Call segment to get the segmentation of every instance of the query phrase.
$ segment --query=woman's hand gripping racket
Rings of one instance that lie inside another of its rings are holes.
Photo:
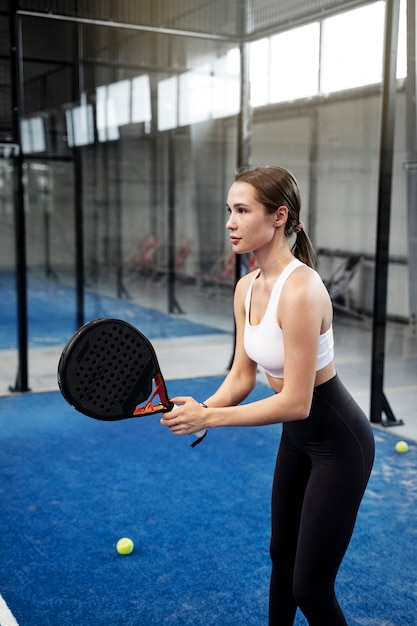
[[[78,411],[92,418],[105,421],[114,421],[160,413],[168,412],[175,407],[169,399],[167,390],[153,346],[144,334],[128,323],[117,319],[103,318],[86,323],[70,339],[62,352],[58,366],[58,385],[65,400]],[[195,433],[197,440],[192,444],[193,448],[205,437],[207,430]]]

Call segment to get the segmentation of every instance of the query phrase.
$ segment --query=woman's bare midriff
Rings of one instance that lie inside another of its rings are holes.
[[[336,372],[334,363],[333,361],[317,372],[314,386],[316,387],[326,382],[335,376]],[[276,393],[280,393],[283,387],[284,382],[283,379],[274,378],[266,373],[267,378],[268,382],[271,387]]]

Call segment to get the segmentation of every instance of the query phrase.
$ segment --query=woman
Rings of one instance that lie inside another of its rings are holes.
[[[374,454],[374,441],[371,427],[366,417],[342,384],[336,372],[333,357],[332,304],[321,279],[314,269],[315,254],[300,218],[300,196],[296,181],[290,172],[280,167],[263,167],[238,172],[228,194],[227,205],[229,216],[227,224],[233,249],[238,254],[253,252],[259,268],[241,278],[235,289],[234,310],[236,325],[236,345],[232,368],[218,390],[202,404],[189,397],[172,398],[179,407],[163,416],[161,421],[175,434],[188,434],[208,428],[231,426],[257,426],[282,422],[283,427],[273,483],[271,551],[272,569],[270,588],[269,626],[293,625],[297,605],[312,626],[347,626],[334,592],[335,579],[352,534],[359,506],[372,469]],[[254,388],[258,363],[265,369],[268,381],[275,393],[266,399],[238,406]]]

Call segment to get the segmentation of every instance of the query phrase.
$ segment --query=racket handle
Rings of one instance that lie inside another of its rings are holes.
[[[191,445],[191,447],[194,447],[200,443],[206,437],[207,433],[207,429],[204,429],[193,433],[196,438],[196,439]],[[204,403],[200,403],[203,407],[207,408],[207,407]],[[173,408],[178,408],[178,405],[173,404]]]

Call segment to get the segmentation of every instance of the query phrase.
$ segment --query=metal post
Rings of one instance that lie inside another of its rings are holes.
[[[250,85],[249,62],[249,43],[245,41],[246,30],[246,26],[250,17],[250,6],[251,0],[246,0],[241,16],[241,22],[240,65],[240,109],[238,117],[237,142],[237,163],[238,167],[249,166],[251,159],[251,140],[252,108],[250,102]],[[235,254],[235,285],[242,275],[242,260],[241,255]],[[228,368],[230,369],[235,355],[236,333],[236,325],[234,328],[234,339],[232,356]]]
[[[251,159],[251,135],[252,113],[250,102],[249,52],[249,42],[242,42],[240,45],[240,109],[238,117],[237,155],[237,167],[249,166]],[[240,279],[242,271],[241,255],[236,255],[235,264],[235,283]],[[241,34],[243,39],[246,21],[249,10],[246,4],[242,17]]]
[[[84,323],[84,247],[83,208],[83,181],[82,158],[81,151],[78,147],[74,149],[74,166],[75,188],[75,209],[74,213],[75,225],[75,241],[76,257],[75,261],[76,277],[76,324],[77,328],[81,327]]]
[[[80,147],[74,147],[74,169],[75,191],[75,204],[74,217],[75,221],[76,275],[76,326],[78,328],[84,324],[84,289],[85,279],[84,256],[84,235],[83,212],[83,168],[82,153]],[[83,86],[82,57],[83,55],[82,46],[83,45],[82,38],[83,34],[82,29],[82,25],[78,25],[76,32],[76,45],[77,55],[74,82],[74,95],[75,101],[81,102],[81,98]]]
[[[313,242],[317,241],[317,229],[318,213],[317,208],[318,186],[318,162],[319,158],[318,153],[318,149],[319,143],[318,138],[319,134],[318,123],[318,113],[317,108],[314,108],[310,115],[310,139],[309,170],[309,200],[308,204],[309,216],[308,224],[309,236]]]
[[[375,264],[375,275],[373,317],[371,389],[370,421],[376,423],[381,423],[385,426],[397,425],[403,423],[395,418],[383,391],[387,295],[387,283],[388,273],[392,175],[396,92],[396,73],[399,13],[400,0],[386,0],[383,92],[380,149],[379,170],[379,183]],[[382,420],[382,413],[386,415],[386,420]]]
[[[176,227],[175,208],[176,202],[175,198],[176,188],[175,147],[175,131],[169,131],[168,136],[168,230],[167,234],[168,240],[168,307],[169,313],[184,313],[177,300],[175,294],[175,233]]]
[[[27,302],[27,271],[26,248],[26,230],[23,181],[23,159],[20,127],[23,109],[22,39],[21,26],[21,20],[17,12],[18,2],[14,2],[14,9],[11,13],[10,19],[11,41],[11,68],[13,103],[13,126],[14,140],[17,145],[17,149],[14,153],[14,201],[15,235],[16,273],[17,312],[18,366],[15,385],[10,387],[10,391],[23,392],[29,391],[28,382],[28,325]]]
[[[118,298],[130,298],[129,294],[124,284],[124,279],[123,244],[123,213],[122,190],[122,167],[123,169],[121,143],[120,139],[115,148],[116,153],[115,172],[116,177],[115,182],[115,260],[114,260],[116,268],[116,294]]]
[[[407,161],[405,165],[407,184],[407,219],[408,225],[407,229],[408,241],[408,263],[410,318],[413,333],[417,333],[417,278],[415,270],[417,265],[417,153],[417,69],[416,56],[417,52],[416,31],[416,0],[407,0],[407,69],[406,92],[406,127],[407,149]]]

